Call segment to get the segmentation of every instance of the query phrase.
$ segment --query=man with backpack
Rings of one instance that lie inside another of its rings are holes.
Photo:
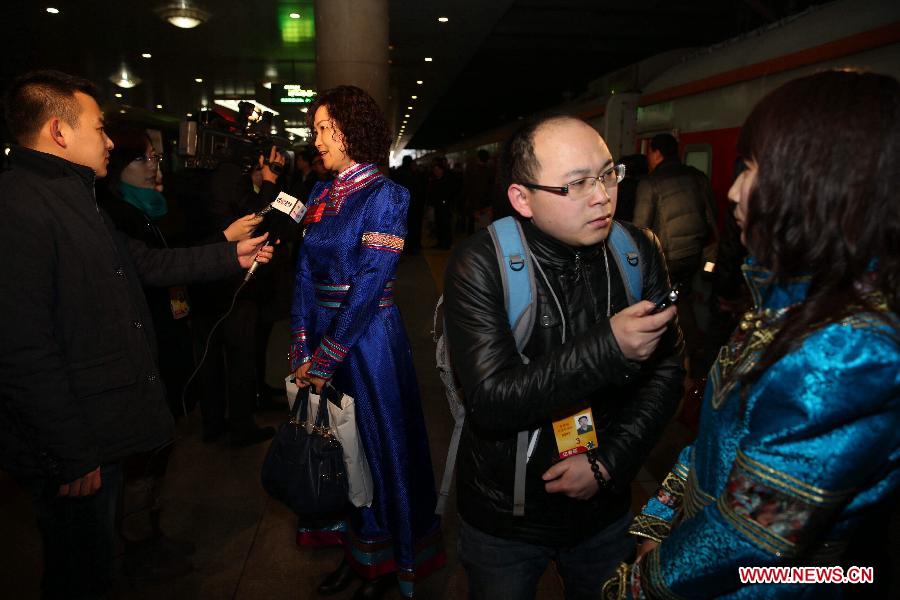
[[[678,404],[682,385],[681,342],[673,306],[654,313],[654,304],[670,290],[667,273],[656,238],[634,227],[613,221],[617,185],[625,171],[614,163],[604,142],[592,127],[573,117],[551,116],[526,123],[507,143],[504,162],[508,198],[518,217],[496,223],[456,248],[447,269],[444,300],[446,340],[465,407],[458,462],[459,556],[466,569],[472,598],[533,598],[538,581],[550,560],[556,561],[568,598],[599,597],[601,585],[634,545],[628,538],[630,484]],[[576,431],[574,416],[588,414],[595,431],[583,434]]]

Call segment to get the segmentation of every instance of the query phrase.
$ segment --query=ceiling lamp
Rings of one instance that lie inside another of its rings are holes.
[[[203,23],[210,17],[210,13],[200,8],[189,0],[174,0],[156,10],[159,16],[173,25],[180,28],[189,29],[193,28]]]
[[[127,89],[132,88],[141,83],[141,79],[130,73],[126,66],[123,64],[120,70],[109,78],[110,81],[119,87]]]

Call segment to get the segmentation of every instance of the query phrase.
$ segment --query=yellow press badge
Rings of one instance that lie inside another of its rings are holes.
[[[560,459],[586,452],[597,447],[597,439],[591,407],[581,409],[577,412],[562,419],[552,422]]]
[[[190,312],[190,307],[187,295],[187,290],[185,286],[173,286],[169,288],[170,308],[173,319],[177,320],[188,316]]]

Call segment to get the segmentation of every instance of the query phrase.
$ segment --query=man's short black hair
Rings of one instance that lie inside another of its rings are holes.
[[[650,148],[660,152],[664,158],[678,158],[678,143],[675,137],[667,133],[654,135],[650,142]]]
[[[586,415],[582,415],[578,417],[578,418],[579,423],[582,419],[588,420],[588,416]]]
[[[539,165],[534,152],[534,137],[538,129],[553,121],[580,120],[566,114],[555,113],[527,119],[521,126],[505,143],[502,156],[502,182],[504,187],[514,183],[535,183],[536,171]]]
[[[7,92],[5,100],[5,117],[8,130],[17,142],[23,144],[33,140],[48,119],[58,117],[72,127],[77,127],[80,108],[75,97],[75,92],[81,92],[90,96],[99,102],[99,89],[87,79],[53,70],[40,70],[27,73],[15,79]]]

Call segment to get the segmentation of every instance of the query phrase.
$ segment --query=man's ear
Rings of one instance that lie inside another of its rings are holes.
[[[513,183],[507,189],[507,195],[513,209],[525,218],[531,218],[533,215],[530,205],[530,200],[526,187]]]
[[[59,118],[53,118],[48,122],[49,135],[52,142],[62,148],[67,148],[67,142],[63,130],[63,124]]]

